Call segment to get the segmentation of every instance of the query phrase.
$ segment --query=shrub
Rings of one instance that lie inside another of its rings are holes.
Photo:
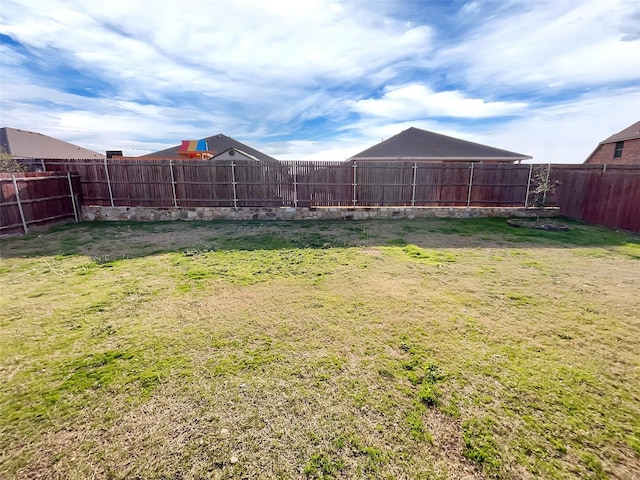
[[[0,173],[14,173],[23,172],[26,170],[25,166],[19,163],[13,158],[11,154],[7,153],[4,149],[0,149]]]

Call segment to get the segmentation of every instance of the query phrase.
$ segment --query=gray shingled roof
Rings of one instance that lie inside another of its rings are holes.
[[[396,135],[353,156],[348,160],[377,160],[446,161],[477,161],[484,160],[511,162],[533,158],[529,156],[463,140],[412,127]]]
[[[50,158],[73,159],[83,159],[104,158],[105,156],[96,152],[48,136],[40,133],[6,127],[0,128],[0,145],[6,152],[11,154],[15,158]]]
[[[278,160],[238,141],[230,137],[223,135],[222,133],[204,139],[208,142],[209,152],[214,151],[219,154],[232,148],[246,153],[265,163],[279,163]],[[147,157],[170,158],[182,158],[178,153],[179,145],[167,149],[145,155],[141,158]]]
[[[600,142],[600,145],[610,143],[640,138],[640,120],[630,126]]]

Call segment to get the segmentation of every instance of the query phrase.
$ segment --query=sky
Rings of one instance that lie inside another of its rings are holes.
[[[540,163],[582,163],[601,140],[640,120],[640,2],[629,0],[474,1],[388,0],[325,1],[183,0],[2,0],[0,7],[0,126],[36,131],[102,153],[108,150],[123,150],[125,155],[138,156],[166,148],[186,139],[198,139],[222,133],[279,159],[343,160],[412,126],[528,155]]]

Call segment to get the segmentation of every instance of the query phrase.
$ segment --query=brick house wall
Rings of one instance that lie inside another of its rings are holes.
[[[587,164],[613,164],[636,165],[640,165],[640,138],[624,140],[622,154],[619,158],[614,158],[614,154],[616,146],[616,142],[608,143],[599,145],[597,148],[584,163]]]

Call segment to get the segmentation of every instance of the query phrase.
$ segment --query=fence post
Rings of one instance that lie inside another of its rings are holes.
[[[27,222],[26,222],[20,198],[19,191],[15,175],[12,174],[12,178],[15,191],[16,198],[18,207],[22,222],[25,235],[27,232],[28,234]]]
[[[547,173],[545,181],[545,188],[543,194],[542,206],[544,207],[544,206],[546,202],[546,198],[547,192],[549,188],[549,181],[551,168],[551,164],[547,164]]]
[[[295,161],[293,168],[294,168],[294,177],[293,181],[294,191],[294,207],[297,208],[298,206],[298,202],[297,183],[297,179],[298,161]]]
[[[237,209],[237,196],[236,185],[235,168],[235,164],[232,160],[231,164],[232,178],[233,195],[233,199],[234,209],[238,210]]]
[[[528,204],[528,198],[530,190],[530,185],[532,176],[533,164],[530,164],[530,170],[529,168],[528,178],[524,203],[524,208],[527,208]]]
[[[174,173],[173,164],[173,160],[170,160],[169,162],[171,178],[172,190],[173,197],[174,207],[178,207],[177,201],[176,190]]]
[[[79,220],[75,199],[75,197],[72,184],[71,176],[70,172],[67,172],[67,176],[70,192],[70,196],[73,208],[74,215],[75,219],[75,222],[78,224]]]
[[[353,163],[353,206],[356,207],[357,199],[356,197],[357,193],[357,184],[356,179],[357,165],[355,160]]]
[[[110,202],[112,207],[114,207],[114,202],[112,188],[111,186],[109,173],[107,163],[107,159],[105,156],[104,162],[104,166],[106,174],[107,181],[109,194]]]
[[[470,169],[470,177],[468,190],[467,207],[468,209],[470,206],[471,194],[473,178],[474,168],[474,164],[472,161]]]
[[[414,162],[413,166],[413,170],[412,191],[412,197],[411,204],[412,208],[415,207],[415,199],[416,187],[417,167],[417,163]]]

